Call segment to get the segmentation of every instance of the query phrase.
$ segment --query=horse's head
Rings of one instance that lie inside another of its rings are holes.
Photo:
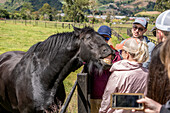
[[[91,28],[90,27],[86,27],[82,29],[74,27],[74,31],[75,35],[79,37],[80,39],[81,37],[80,47],[80,51],[79,56],[82,60],[88,64],[94,64],[98,67],[100,68],[104,66],[106,63],[103,62],[103,59],[111,55],[114,57],[114,55],[115,51],[112,49],[111,48],[105,41],[101,35],[96,32]]]

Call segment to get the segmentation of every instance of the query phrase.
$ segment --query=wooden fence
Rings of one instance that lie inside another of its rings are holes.
[[[73,28],[72,25],[76,27],[82,28],[86,26],[89,26],[93,28],[100,28],[98,27],[102,25],[100,24],[96,24],[86,23],[82,23],[66,22],[62,22],[52,21],[48,21],[32,20],[9,20],[3,19],[5,20],[0,20],[0,22],[10,23],[17,24],[24,24],[25,26],[29,25],[34,26],[38,26],[48,28],[56,28],[71,29]],[[129,27],[118,27],[114,25],[110,25],[112,24],[108,25],[109,26],[112,28],[112,32],[114,36],[116,36],[119,41],[123,40],[126,38],[122,36],[122,34],[126,34],[130,37],[132,36],[131,32],[131,28]],[[153,38],[153,35],[151,31],[149,30],[144,34],[147,36],[152,36]],[[149,39],[150,41],[156,44],[156,40],[154,40],[150,38]]]
[[[26,26],[29,25],[34,26],[38,26],[48,28],[65,28],[72,29],[72,25],[76,27],[82,28],[86,26],[89,26],[95,28],[96,26],[96,28],[100,26],[97,24],[85,23],[81,23],[67,22],[63,22],[51,21],[47,21],[33,20],[9,20],[3,19],[5,20],[0,20],[0,22],[9,23],[18,24],[22,24]]]

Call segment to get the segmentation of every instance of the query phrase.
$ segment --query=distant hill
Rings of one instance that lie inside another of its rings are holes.
[[[115,15],[123,15],[130,16],[134,15],[139,12],[146,11],[153,11],[156,0],[96,0],[98,5],[97,10],[103,12],[107,12],[107,11],[111,12]],[[60,10],[62,9],[62,5],[64,0],[0,0],[0,7],[2,7],[8,10],[9,11],[15,10],[19,10],[24,2],[31,2],[33,6],[34,10],[36,10],[40,9],[43,5],[44,3],[48,3],[51,7],[58,9],[56,10]]]
[[[128,14],[132,14],[130,15],[143,11],[153,11],[154,9],[155,4],[156,0],[97,0],[97,1],[99,5],[98,10],[101,11],[110,11],[114,13],[115,15],[119,14],[120,15],[124,15],[131,16]]]
[[[40,9],[45,3],[47,3],[52,7],[58,9],[56,10],[61,10],[62,6],[62,3],[58,0],[0,0],[1,6],[2,7],[3,7],[9,11],[15,10],[19,10],[22,6],[24,2],[29,2],[33,5],[33,9],[36,10]]]

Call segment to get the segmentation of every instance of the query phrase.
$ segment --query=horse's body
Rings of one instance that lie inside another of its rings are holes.
[[[38,112],[42,112],[50,106],[55,101],[54,97],[58,96],[59,88],[62,84],[63,80],[69,75],[69,73],[77,69],[85,62],[88,64],[92,63],[102,67],[100,60],[108,56],[113,53],[112,49],[111,49],[99,34],[90,28],[86,28],[82,29],[74,28],[74,32],[67,33],[63,33],[50,36],[47,40],[38,43],[34,45],[26,52],[21,52],[17,51],[13,52],[8,52],[0,55],[0,104],[6,109],[12,112],[31,113]],[[63,97],[61,100],[63,101]]]

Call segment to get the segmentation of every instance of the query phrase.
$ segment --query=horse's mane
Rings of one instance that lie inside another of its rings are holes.
[[[71,32],[67,32],[59,33],[52,35],[45,40],[46,41],[40,42],[39,42],[34,45],[26,52],[25,57],[27,57],[33,54],[34,52],[37,55],[44,57],[46,57],[52,59],[53,59],[55,55],[57,54],[60,49],[65,48],[74,44],[78,44],[76,43],[79,38],[77,37],[80,37],[86,34],[87,33],[95,32],[94,31],[94,29],[90,27],[83,27],[85,28],[81,29],[81,33],[80,33],[81,35],[76,36],[75,31]],[[52,56],[53,58],[51,58]]]
[[[74,40],[75,40],[74,35],[73,37],[73,32],[67,32],[63,33],[60,33],[52,35],[42,42],[39,42],[34,45],[31,47],[30,48],[26,53],[25,57],[27,57],[33,54],[34,52],[37,55],[44,57],[51,57],[55,55],[61,48],[66,47]]]

